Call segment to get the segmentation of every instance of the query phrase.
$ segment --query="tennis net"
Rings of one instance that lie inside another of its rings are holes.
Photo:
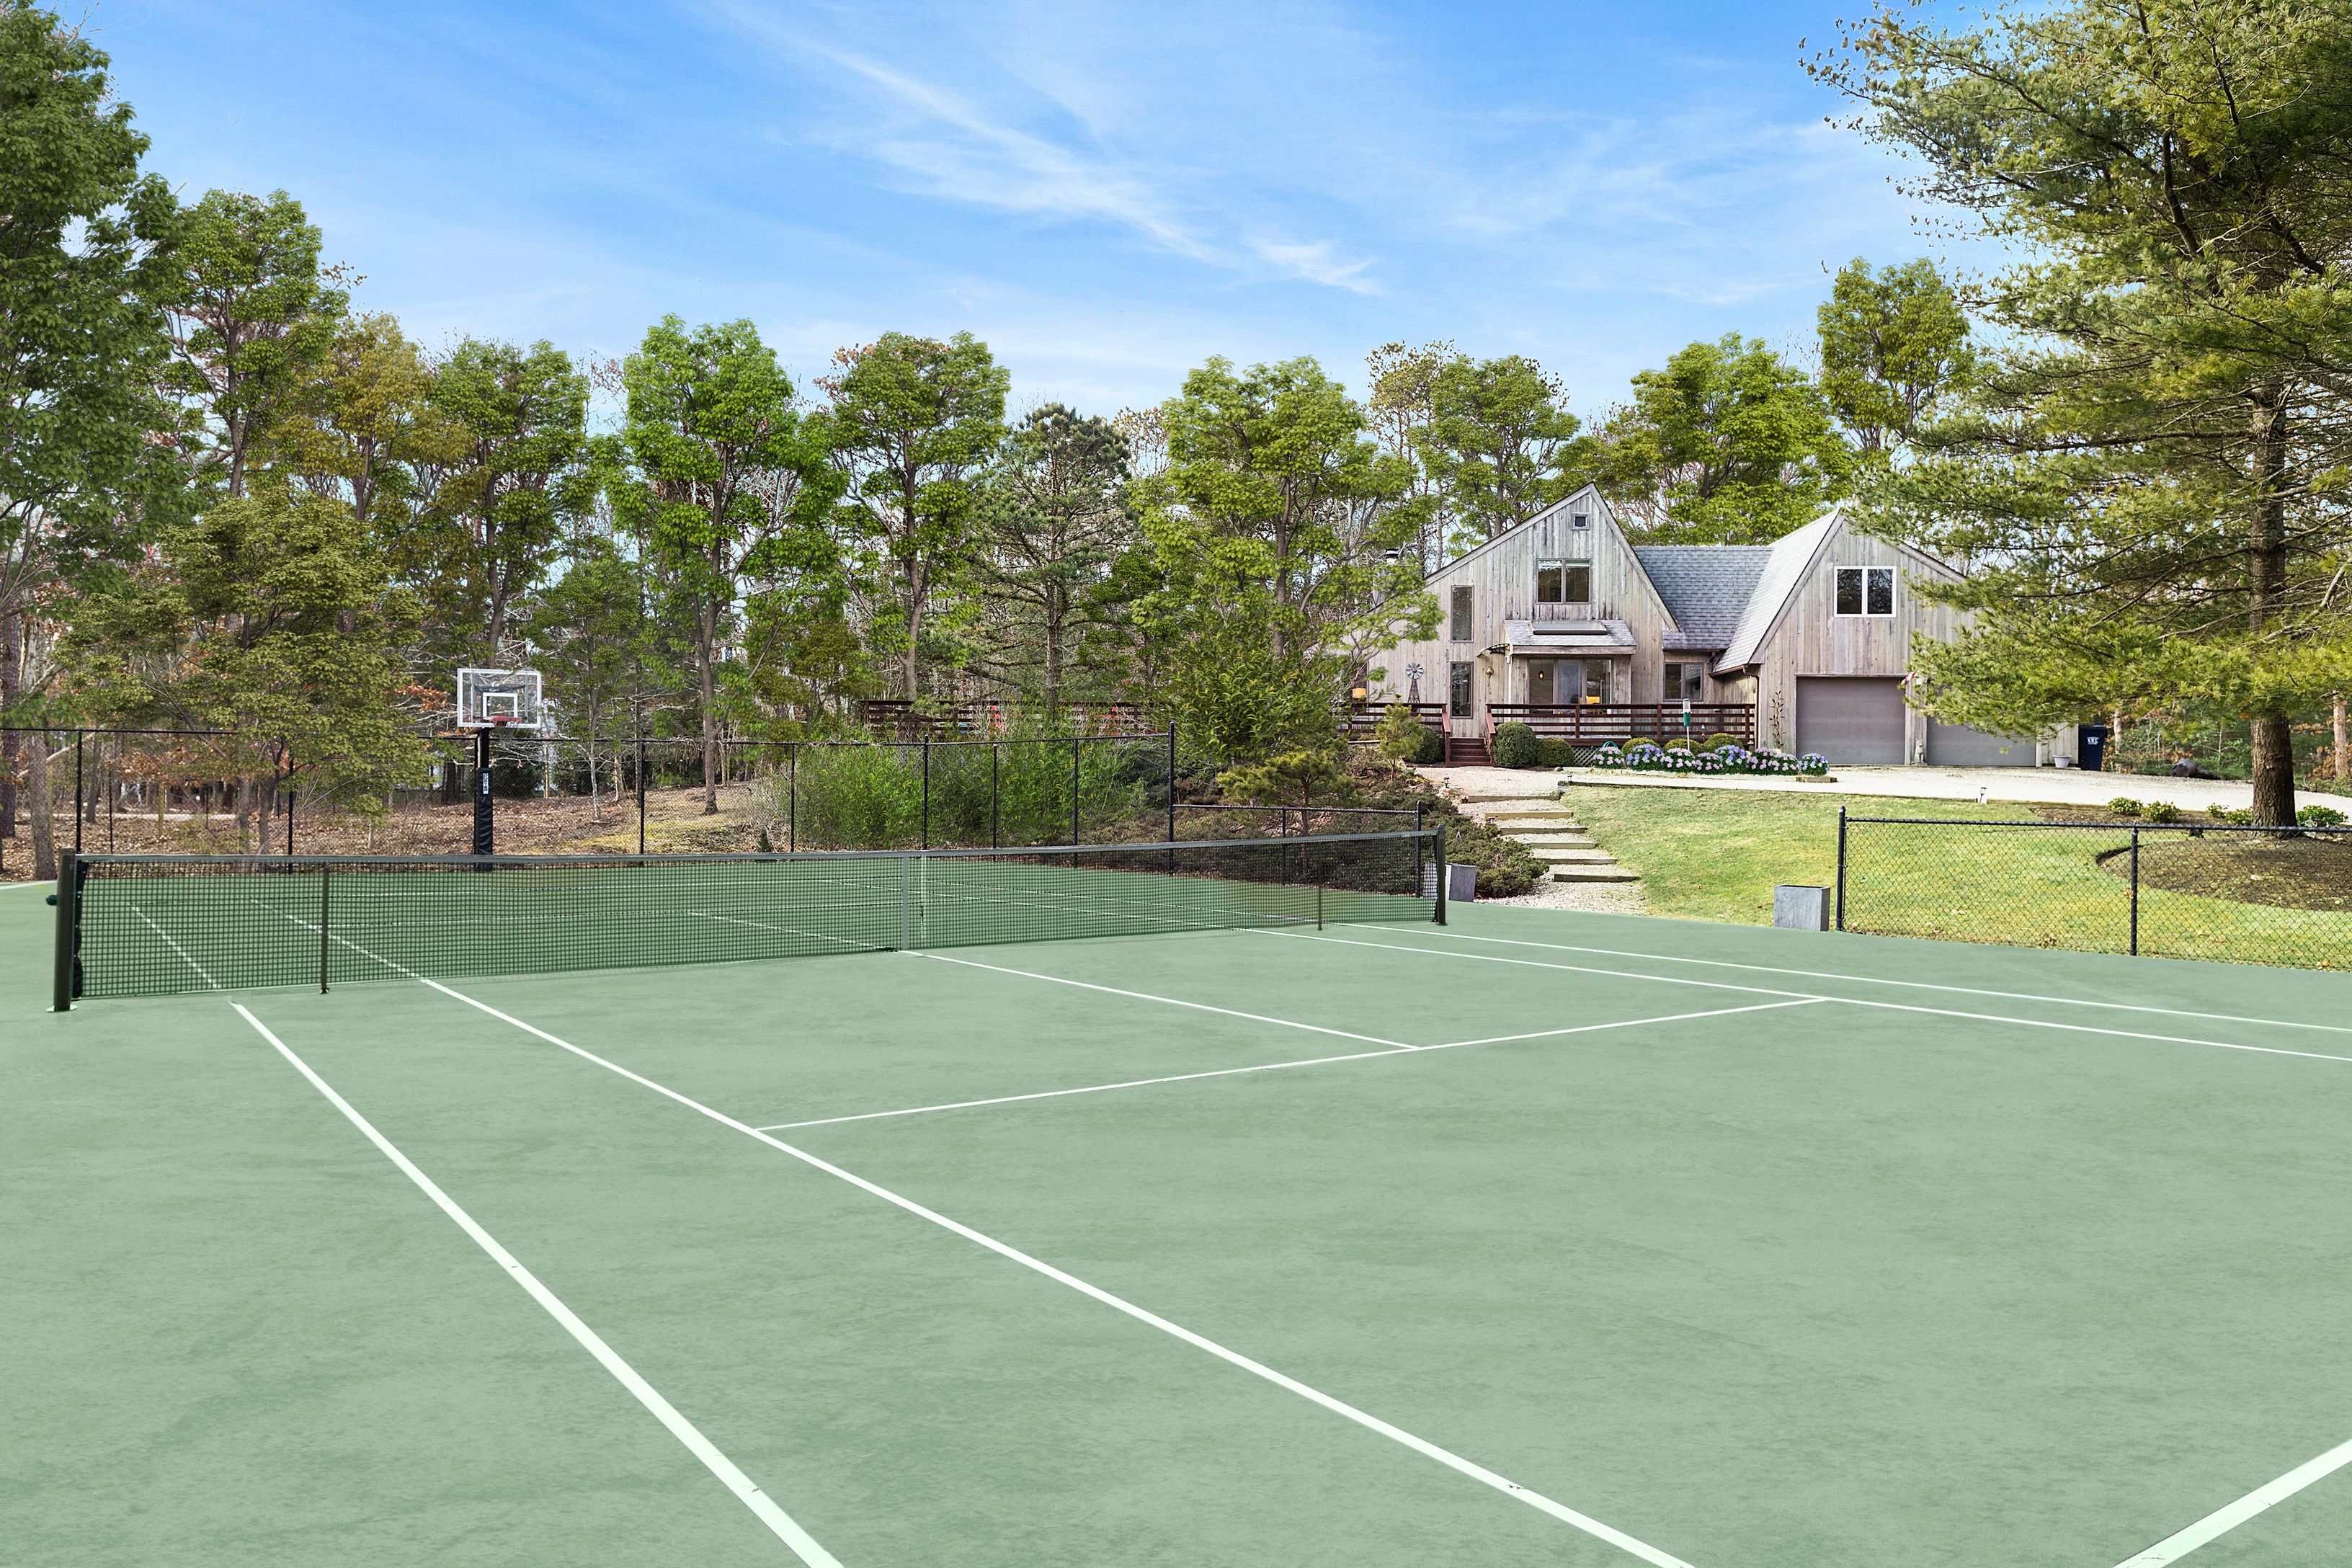
[[[1440,833],[1402,831],[1266,839],[1038,848],[647,858],[83,857],[60,884],[57,1006],[76,999],[431,976],[440,978],[652,966],[1255,926],[1443,920]]]

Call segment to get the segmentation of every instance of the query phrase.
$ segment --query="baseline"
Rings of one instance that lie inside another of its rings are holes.
[[[1769,987],[1648,974],[1588,966],[1419,947],[1408,943],[1377,942],[1296,932],[1265,932],[1283,938],[1369,947],[1389,952],[1414,952],[1427,956],[1448,957],[1763,994],[1799,997],[1866,1008],[2009,1024],[2017,1026],[2336,1062],[2352,1063],[2352,1057],[2146,1032],[1858,998],[1789,992]]]
[[[241,1003],[231,1001],[231,1006],[364,1136],[454,1222],[717,1478],[809,1568],[842,1568],[842,1563],[769,1497],[712,1442],[478,1223]]]
[[[2214,1021],[2242,1022],[2352,1035],[2352,1026],[2334,1026],[2305,1021],[2276,1019],[2073,997],[2005,992],[1994,989],[1911,981],[1877,976],[1823,972],[1666,954],[1476,935],[1433,926],[1425,933],[1455,940],[1530,947],[1658,962],[1703,965],[1807,978],[1827,979],[2069,1005],[2194,1017]]]
[[[964,1101],[886,1110],[762,1126],[754,1131],[772,1131],[969,1109],[1359,1060],[1621,1028],[1657,1025],[1808,1005],[1810,998],[1647,1018],[1624,1020],[1420,1047],[1397,1047],[1381,1050],[1212,1070]]]

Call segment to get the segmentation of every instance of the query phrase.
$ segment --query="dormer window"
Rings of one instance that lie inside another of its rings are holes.
[[[1536,603],[1548,605],[1590,603],[1591,598],[1591,569],[1589,564],[1559,560],[1538,561]]]
[[[1895,615],[1895,571],[1888,567],[1839,567],[1835,569],[1834,614],[1839,616],[1886,617]]]

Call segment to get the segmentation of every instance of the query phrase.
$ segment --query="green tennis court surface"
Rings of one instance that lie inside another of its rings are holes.
[[[37,891],[0,889],[0,1322],[3,1557],[26,1563],[1066,1564],[1630,1564],[1729,1568],[2335,1563],[2352,1540],[2352,1467],[2263,1491],[2352,1439],[2352,996],[2342,977],[1471,907],[1450,924],[1226,931],[707,965],[110,1000],[48,1015],[48,913]]]

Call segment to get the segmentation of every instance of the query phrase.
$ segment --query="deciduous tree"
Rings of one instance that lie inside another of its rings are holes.
[[[1857,258],[1836,274],[1832,296],[1818,310],[1822,363],[1820,385],[1830,407],[1867,461],[1884,460],[1911,441],[1922,424],[1941,412],[1966,380],[1972,363],[1966,319],[1957,297],[1931,264],[1924,259],[1874,271],[1867,261]]]
[[[1440,366],[1431,384],[1431,418],[1415,437],[1417,450],[1444,499],[1457,549],[1473,547],[1525,521],[1567,492],[1563,479],[1581,426],[1567,409],[1562,384],[1530,359],[1514,355],[1481,362],[1457,359]]]

